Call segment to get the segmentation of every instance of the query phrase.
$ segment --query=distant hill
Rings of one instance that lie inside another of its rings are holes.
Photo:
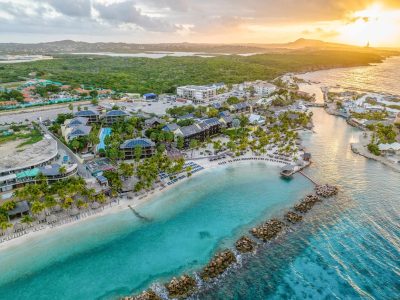
[[[119,53],[133,53],[153,51],[190,52],[239,54],[250,53],[262,53],[289,52],[295,50],[307,49],[322,50],[349,50],[370,51],[370,48],[367,48],[308,39],[301,38],[296,41],[282,44],[255,44],[251,43],[241,44],[213,44],[191,43],[171,43],[149,44],[113,43],[91,43],[67,40],[51,42],[30,44],[12,43],[0,43],[0,54],[39,54],[82,53],[114,52]]]

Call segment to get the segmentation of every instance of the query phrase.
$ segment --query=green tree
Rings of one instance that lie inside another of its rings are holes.
[[[68,106],[68,108],[72,113],[73,109],[73,105],[71,102]]]
[[[179,149],[183,149],[184,147],[184,138],[182,136],[178,136],[177,139],[177,148]]]
[[[140,161],[141,157],[142,157],[143,151],[141,147],[136,147],[134,151],[134,155],[135,159],[136,162]]]

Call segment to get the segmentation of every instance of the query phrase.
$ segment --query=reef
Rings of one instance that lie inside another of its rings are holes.
[[[302,221],[303,217],[300,215],[294,212],[290,211],[289,212],[285,214],[285,219],[289,222],[293,224],[298,222]]]
[[[250,231],[252,235],[261,240],[265,242],[274,238],[282,231],[285,225],[282,221],[274,219],[271,220],[259,226],[254,228]]]
[[[179,278],[175,278],[175,277],[168,283],[165,286],[169,294],[170,299],[171,298],[177,298],[179,299],[186,298],[192,294],[197,289],[196,280],[192,277],[188,275],[184,275]]]
[[[255,242],[248,237],[247,236],[243,236],[238,240],[237,240],[235,244],[235,248],[241,253],[247,253],[253,251],[255,247]]]
[[[225,272],[226,269],[234,263],[236,262],[236,258],[234,254],[231,250],[225,250],[215,255],[208,264],[202,271],[200,274],[200,276],[203,280],[207,281],[220,275]]]

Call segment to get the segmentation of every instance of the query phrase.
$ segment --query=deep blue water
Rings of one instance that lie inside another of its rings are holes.
[[[348,126],[344,120],[328,115],[322,110],[314,110],[314,121],[316,134],[305,136],[306,143],[313,154],[314,165],[305,172],[320,181],[334,183],[340,186],[341,192],[337,199],[325,201],[323,205],[317,206],[307,218],[302,226],[261,251],[254,257],[245,262],[244,267],[223,279],[219,287],[207,292],[201,299],[400,299],[400,174],[378,163],[353,154],[350,149],[349,143],[358,139],[360,132]]]

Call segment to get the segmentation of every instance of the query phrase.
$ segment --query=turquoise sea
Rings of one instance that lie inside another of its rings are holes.
[[[213,169],[189,180],[139,208],[140,213],[153,219],[150,223],[139,222],[129,210],[76,224],[16,247],[0,250],[0,299],[111,299],[144,289],[156,281],[164,282],[173,276],[200,269],[218,249],[232,246],[236,238],[261,221],[280,215],[311,190],[313,186],[303,177],[297,174],[291,182],[280,179],[277,168],[256,163]],[[315,134],[303,134],[304,142],[313,155],[313,165],[305,172],[318,181],[336,184],[341,188],[340,196],[315,207],[302,224],[258,252],[256,256],[243,260],[243,265],[220,280],[219,284],[199,295],[199,299],[400,299],[400,174],[376,162],[368,160],[351,152],[349,143],[357,141],[361,134],[359,130],[349,127],[343,119],[328,115],[321,109],[314,109]]]

